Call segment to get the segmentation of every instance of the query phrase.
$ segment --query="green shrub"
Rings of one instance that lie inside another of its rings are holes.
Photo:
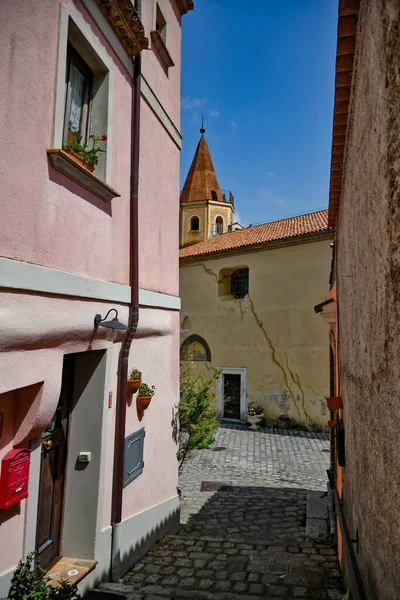
[[[77,592],[77,584],[71,584],[65,580],[61,580],[58,587],[54,587],[49,584],[50,578],[46,576],[46,571],[40,567],[37,561],[34,565],[35,557],[35,553],[31,553],[27,557],[25,561],[20,561],[14,573],[9,591],[8,600],[72,600],[80,598]]]
[[[192,450],[206,448],[213,442],[215,434],[219,424],[216,414],[214,397],[211,391],[211,385],[219,375],[219,371],[214,371],[210,379],[206,379],[196,375],[193,367],[190,363],[186,363],[185,366],[181,365],[180,396],[180,401],[177,410],[177,415],[179,422],[179,432],[178,441],[179,445],[178,456],[181,470],[184,461],[190,454]]]

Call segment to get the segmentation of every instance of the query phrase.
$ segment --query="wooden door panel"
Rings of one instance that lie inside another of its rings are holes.
[[[241,374],[229,374],[225,373],[223,377],[224,377],[224,417],[234,419],[240,419],[240,407],[241,385]]]
[[[60,546],[65,469],[67,433],[70,400],[73,384],[73,355],[64,357],[64,364],[60,399],[52,421],[42,436],[42,445],[40,483],[37,522],[36,541],[36,549],[41,566],[48,569],[57,559],[60,555]]]
[[[52,520],[53,505],[54,483],[53,474],[57,457],[55,456],[56,450],[50,452],[42,452],[39,498],[39,505],[41,509],[38,514],[37,535],[37,546],[39,554],[45,549],[52,537],[52,528],[51,524]]]
[[[43,438],[42,443],[41,473],[38,512],[37,539],[36,545],[39,559],[43,567],[47,567],[59,557],[63,490],[64,484],[64,467],[65,443],[64,432],[57,428]]]

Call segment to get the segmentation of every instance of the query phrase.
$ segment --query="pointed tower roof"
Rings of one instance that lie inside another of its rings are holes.
[[[224,201],[220,190],[218,181],[213,164],[207,142],[204,136],[205,130],[203,126],[200,130],[201,136],[180,196],[180,202],[212,200],[217,201]]]

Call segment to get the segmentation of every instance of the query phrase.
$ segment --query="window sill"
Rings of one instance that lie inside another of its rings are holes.
[[[73,180],[92,193],[104,201],[109,202],[116,197],[120,197],[119,193],[109,185],[102,181],[84,167],[79,164],[72,156],[61,149],[47,149],[48,157],[53,167],[61,173]]]
[[[154,30],[150,32],[152,42],[161,60],[166,68],[173,67],[175,65],[163,39],[158,30]]]

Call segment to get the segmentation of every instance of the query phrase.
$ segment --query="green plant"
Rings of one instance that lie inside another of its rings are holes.
[[[98,154],[107,151],[95,145],[99,143],[98,142],[102,141],[106,142],[108,138],[104,133],[102,136],[96,136],[92,134],[88,137],[92,142],[92,148],[89,148],[89,143],[85,144],[82,144],[82,135],[76,133],[73,141],[65,145],[63,145],[63,149],[70,149],[77,153],[79,156],[93,167],[97,166],[99,159]]]
[[[36,557],[35,553],[29,553],[25,561],[20,561],[14,573],[11,584],[7,600],[72,600],[80,598],[77,592],[77,584],[71,584],[66,580],[61,580],[57,587],[50,585],[50,578],[46,576],[46,571],[39,566],[38,561],[34,562]]]
[[[179,449],[177,455],[180,462],[179,468],[181,469],[185,459],[189,456],[191,451],[195,449],[208,448],[213,441],[219,422],[216,415],[214,398],[210,388],[215,379],[219,376],[220,371],[214,371],[210,379],[206,379],[196,375],[193,365],[190,364],[185,367],[181,363],[180,399],[176,415],[179,422],[179,430],[178,439]]]
[[[133,369],[132,369],[129,376],[129,380],[132,381],[136,381],[141,380],[142,376],[142,372],[135,368]]]
[[[138,392],[139,397],[151,397],[154,395],[155,391],[155,386],[149,386],[145,383],[141,383],[139,387],[139,394]]]
[[[247,412],[246,410],[247,415],[252,416],[263,415],[263,407],[256,403],[252,401],[248,403],[247,408]]]

